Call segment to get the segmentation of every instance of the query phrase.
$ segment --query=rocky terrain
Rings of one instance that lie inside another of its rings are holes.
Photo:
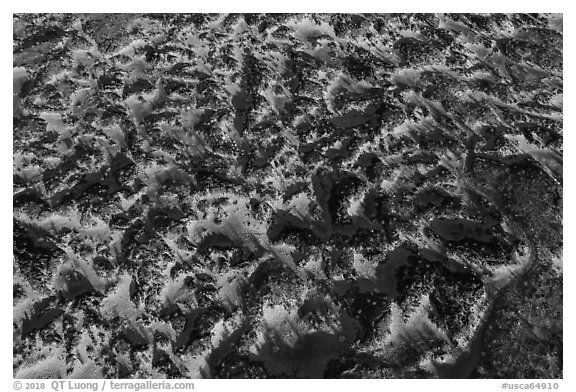
[[[13,16],[13,332],[14,376],[25,378],[562,378],[562,278],[563,35],[561,15],[299,14],[162,14],[140,15],[19,14]]]

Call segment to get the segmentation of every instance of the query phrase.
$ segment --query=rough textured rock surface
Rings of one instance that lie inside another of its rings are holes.
[[[14,15],[13,233],[14,237],[14,373],[16,377],[131,378],[438,378],[562,378],[562,97],[563,91],[562,18],[556,15],[423,15],[413,14],[247,15],[169,14],[139,15],[21,15]]]

